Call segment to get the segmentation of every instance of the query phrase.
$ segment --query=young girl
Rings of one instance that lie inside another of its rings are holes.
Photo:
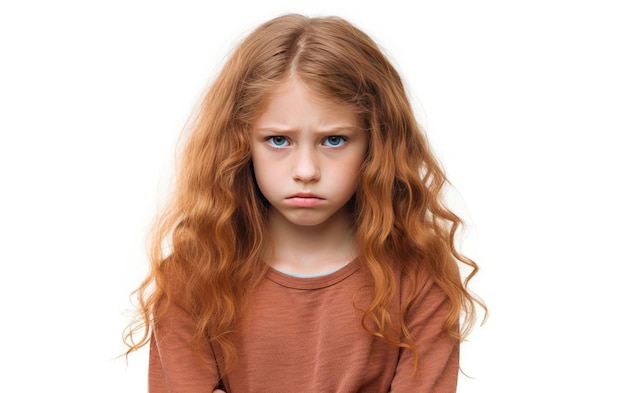
[[[219,388],[231,392],[455,392],[459,366],[459,343],[472,326],[476,305],[483,306],[465,288],[478,266],[458,252],[453,238],[461,220],[442,204],[442,190],[447,181],[414,117],[398,73],[368,36],[341,18],[310,18],[289,14],[272,20],[255,29],[236,49],[206,95],[189,131],[178,174],[175,196],[158,221],[152,241],[152,269],[137,291],[142,318],[130,326],[126,338],[132,352],[150,342],[149,386],[151,392],[209,392]],[[460,279],[459,262],[472,268],[467,280]]]

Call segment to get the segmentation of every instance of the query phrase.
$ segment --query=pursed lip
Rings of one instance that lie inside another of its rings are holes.
[[[306,198],[323,200],[325,198],[322,198],[312,193],[306,192],[299,192],[299,193],[291,195],[286,199],[301,198]]]
[[[325,199],[318,196],[312,193],[306,192],[300,192],[287,197],[286,200],[287,204],[295,207],[299,207],[310,208],[318,206],[324,203]]]

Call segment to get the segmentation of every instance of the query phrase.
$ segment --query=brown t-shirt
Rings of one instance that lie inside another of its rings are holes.
[[[418,280],[419,295],[409,306],[407,316],[408,326],[419,351],[418,372],[414,373],[413,352],[390,345],[366,332],[361,325],[362,310],[368,305],[371,298],[367,277],[357,260],[337,271],[325,276],[306,278],[295,277],[271,269],[254,294],[243,320],[238,351],[239,360],[235,369],[222,378],[229,393],[284,392],[294,393],[321,392],[416,392],[420,393],[455,392],[458,374],[459,342],[441,330],[449,309],[449,302],[444,292],[426,276]],[[220,377],[217,365],[207,366],[193,355],[188,343],[192,333],[192,326],[188,317],[180,309],[172,307],[166,317],[156,327],[151,342],[149,377],[150,392],[211,392],[218,384]],[[399,292],[390,308],[391,313],[397,315],[410,291],[408,280],[400,280]],[[208,344],[202,350],[210,364],[214,357]]]

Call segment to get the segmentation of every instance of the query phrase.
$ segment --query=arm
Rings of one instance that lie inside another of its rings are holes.
[[[459,343],[458,339],[451,337],[443,328],[450,306],[448,298],[443,291],[430,280],[423,284],[419,295],[408,308],[407,321],[408,327],[413,336],[419,354],[417,372],[414,374],[414,353],[410,350],[402,348],[396,371],[391,387],[391,392],[448,393],[455,393],[456,389],[459,367]]]
[[[212,392],[218,384],[219,378],[210,347],[208,343],[199,350],[200,357],[190,345],[193,332],[193,325],[188,315],[181,309],[172,303],[165,314],[155,323],[150,344],[149,371],[148,384],[150,393],[183,392]]]

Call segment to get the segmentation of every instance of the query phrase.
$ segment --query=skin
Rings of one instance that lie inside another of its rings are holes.
[[[284,272],[296,274],[320,274],[340,268],[355,257],[356,253],[352,215],[347,204],[357,189],[361,170],[368,144],[368,134],[360,128],[356,115],[348,108],[329,101],[311,92],[301,80],[292,75],[271,94],[267,108],[254,123],[251,132],[251,152],[256,181],[261,191],[270,204],[269,223],[269,233],[272,244],[266,258],[271,266]],[[219,388],[212,393],[227,393]]]
[[[344,265],[356,256],[352,215],[347,204],[357,189],[361,170],[368,144],[368,134],[360,128],[356,114],[347,107],[329,101],[315,94],[297,76],[291,76],[271,94],[266,109],[254,123],[251,132],[251,151],[256,180],[261,191],[270,204],[269,227],[272,246],[266,257],[271,266],[286,273],[305,274],[318,274],[336,269]]]

